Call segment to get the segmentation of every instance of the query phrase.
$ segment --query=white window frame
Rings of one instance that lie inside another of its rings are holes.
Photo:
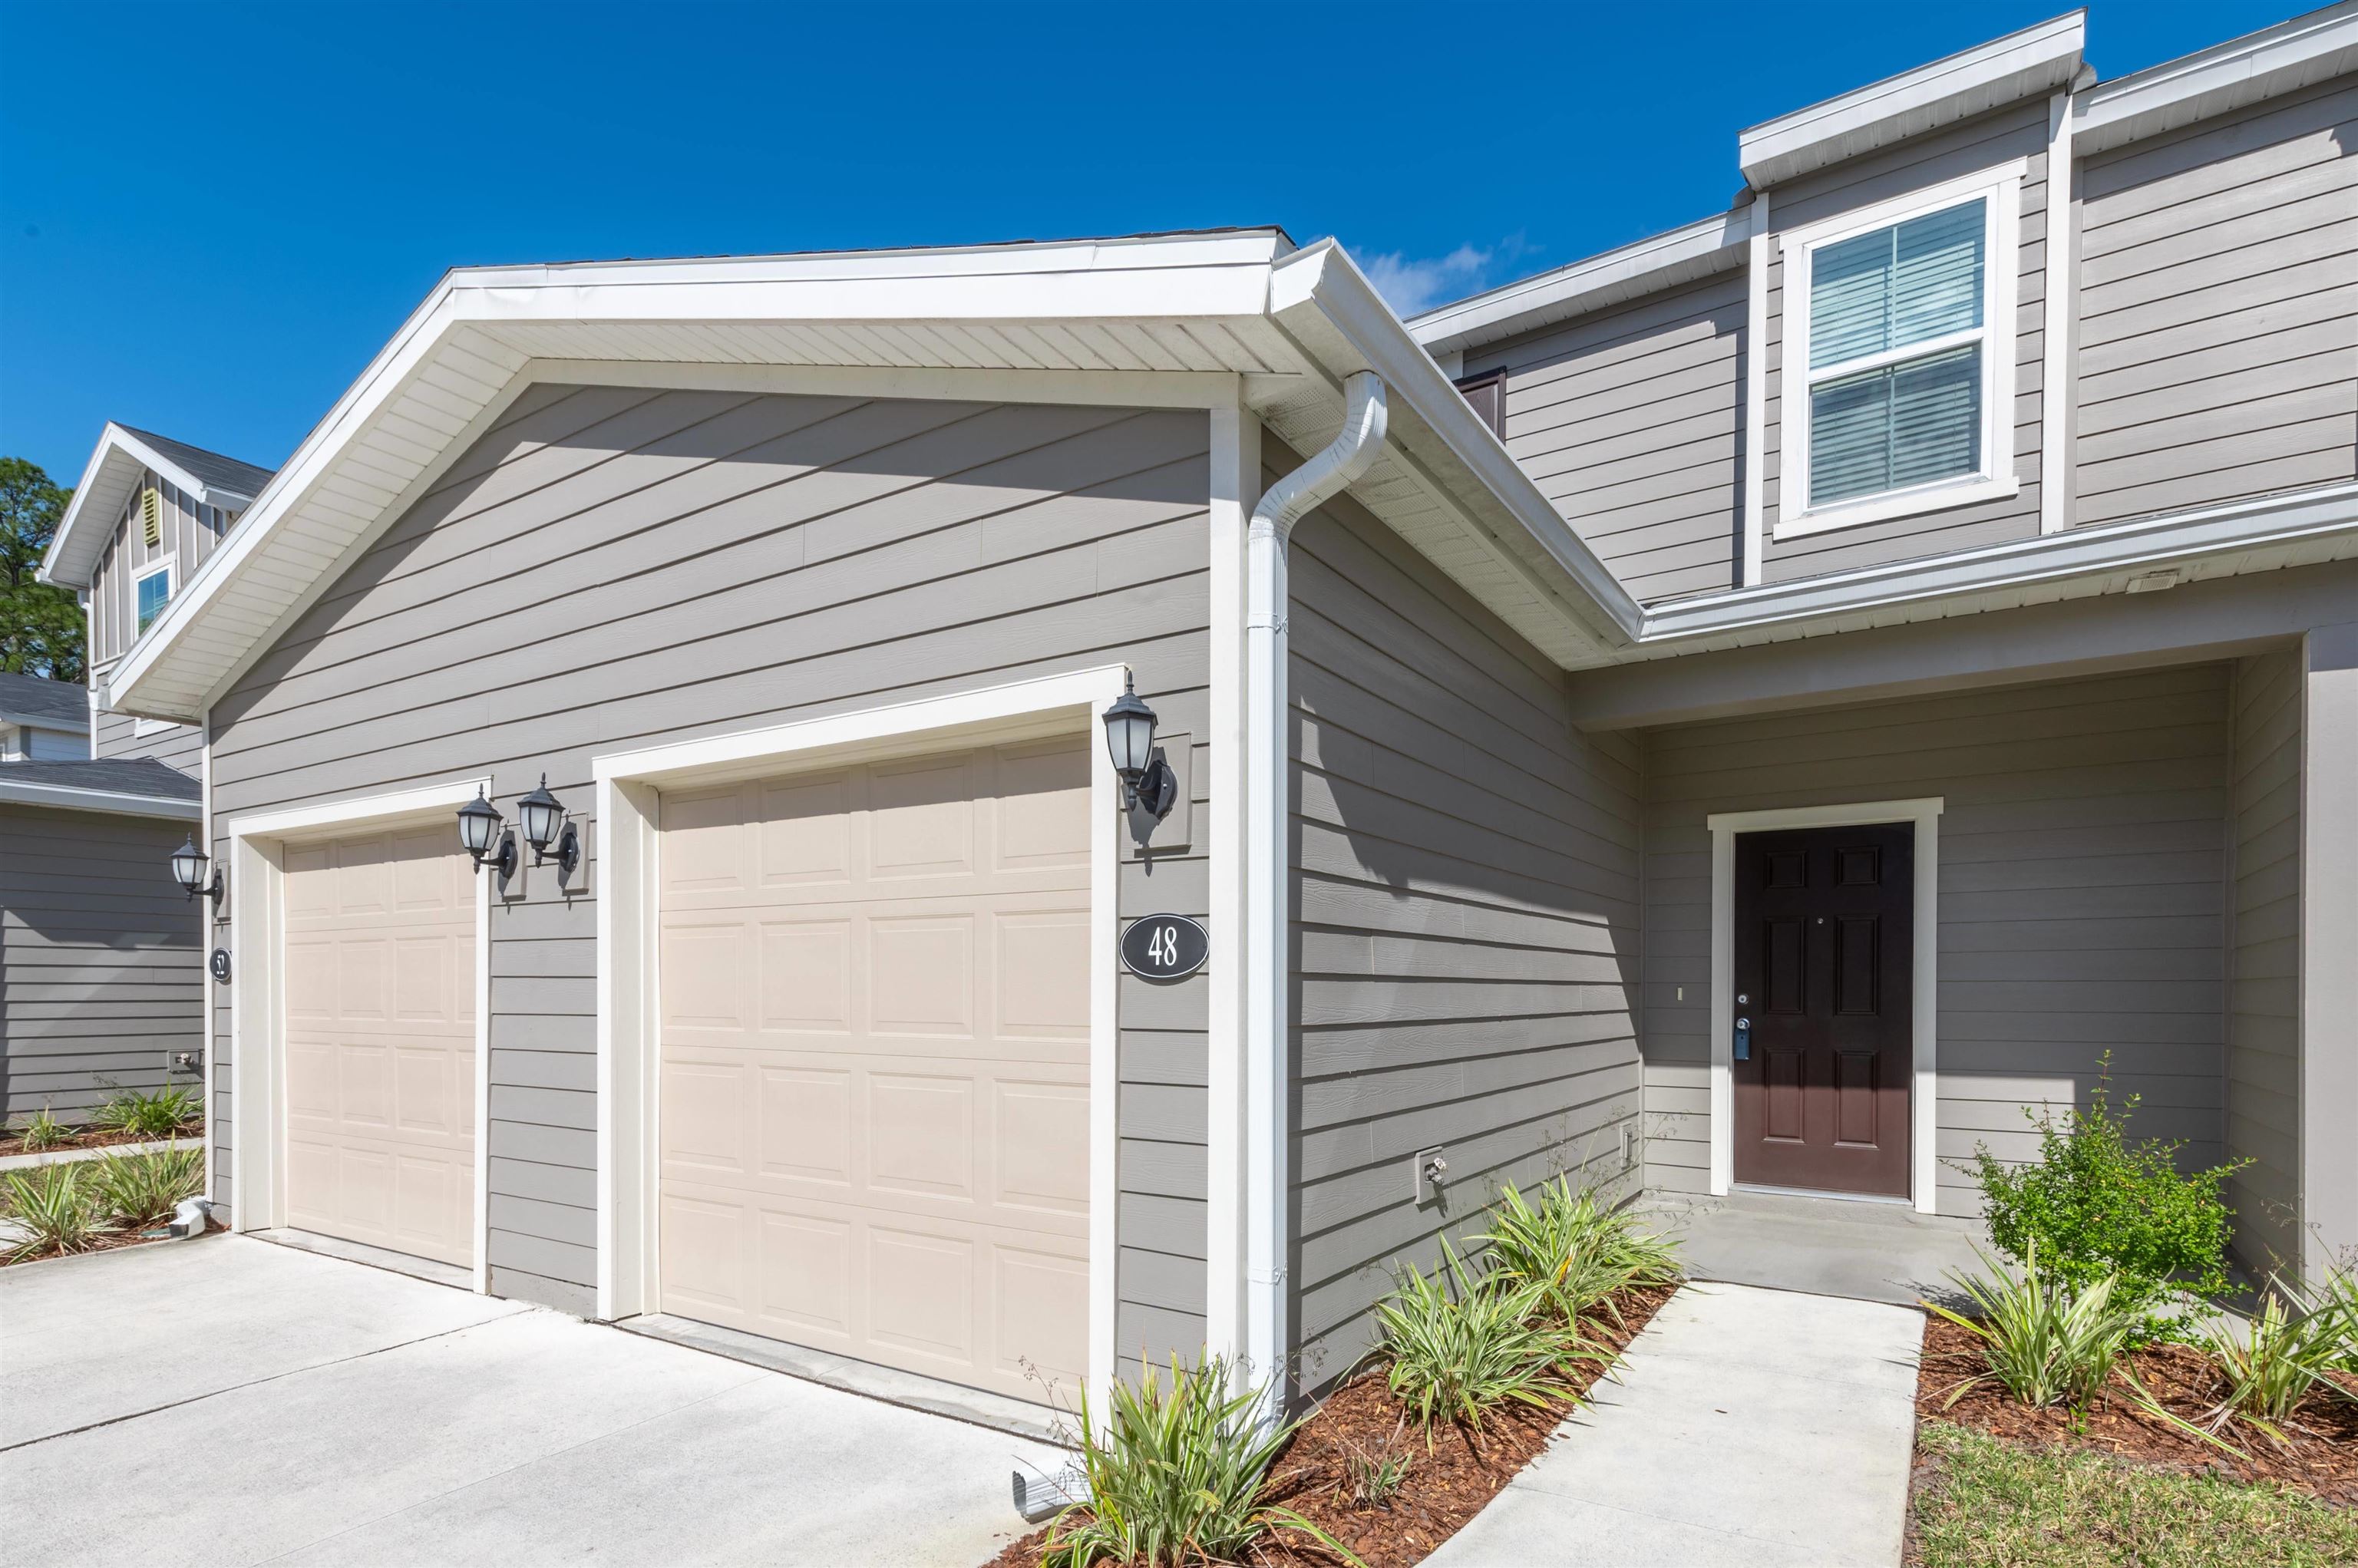
[[[133,641],[143,635],[153,621],[141,625],[139,612],[139,590],[144,582],[160,573],[167,579],[167,587],[164,603],[157,611],[155,619],[160,620],[168,608],[177,590],[176,577],[176,556],[167,555],[159,560],[135,570],[132,578],[131,617],[134,629]]]
[[[1771,535],[1777,541],[2006,497],[2018,493],[2013,436],[2021,191],[2028,162],[2019,159],[1783,233],[1783,346],[1780,390],[1782,461],[1778,515]],[[1974,343],[1982,345],[1982,465],[1976,472],[1814,507],[1809,502],[1812,384]],[[1984,297],[1981,326],[1812,372],[1809,361],[1811,286],[1813,258],[1820,249],[1979,199],[1985,202]]]

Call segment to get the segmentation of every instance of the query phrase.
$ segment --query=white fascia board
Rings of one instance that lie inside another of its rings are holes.
[[[196,820],[202,815],[200,800],[146,795],[129,792],[97,790],[11,779],[0,774],[0,800],[17,805],[140,816]]]
[[[477,323],[680,321],[1134,319],[1260,317],[1266,309],[1269,261],[1287,244],[1273,230],[1232,234],[935,251],[686,262],[607,263],[455,269],[441,280],[258,495],[222,546],[212,552],[114,669],[107,685],[107,707],[145,716],[196,723],[222,676],[199,676],[176,693],[145,686],[177,652],[196,653],[205,639],[191,634],[238,577],[267,557],[285,521],[333,470],[347,444],[461,331]]]
[[[1650,645],[1857,612],[1887,606],[2107,573],[2139,567],[2358,533],[2358,482],[2348,481],[2248,501],[2231,503],[2123,523],[2086,527],[1973,549],[1672,602],[1647,610],[1640,641]]]
[[[2346,1],[2092,88],[2075,97],[2073,143],[2081,152],[2098,152],[2358,70],[2358,0]]]
[[[200,503],[220,506],[233,503],[242,506],[253,498],[211,487],[112,420],[104,427],[38,571],[38,580],[56,586],[84,589],[93,586],[92,574],[103,547],[103,537],[80,526],[85,515],[98,519],[91,527],[102,529],[127,497],[141,470],[150,469]]]
[[[1739,163],[1747,181],[1757,190],[1922,132],[2028,97],[2043,96],[2071,81],[2082,62],[2085,11],[2073,11],[1895,76],[1750,127],[1739,135]]]
[[[1329,241],[1292,254],[1271,269],[1269,312],[1282,324],[1290,311],[1316,308],[1362,362],[1325,367],[1339,379],[1356,370],[1372,370],[1462,465],[1466,467],[1574,581],[1595,609],[1583,631],[1608,645],[1634,641],[1643,614],[1636,601],[1544,496],[1339,246]]]
[[[1429,311],[1408,321],[1409,333],[1433,354],[1471,349],[1537,327],[1601,308],[1740,265],[1749,221],[1748,204]]]

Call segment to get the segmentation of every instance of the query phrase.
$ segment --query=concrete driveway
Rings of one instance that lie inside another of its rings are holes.
[[[978,1564],[1023,1528],[1008,1498],[1008,1475],[1020,1456],[1045,1463],[1051,1452],[990,1430],[880,1402],[553,1313],[242,1237],[215,1238],[0,1270],[0,1532],[8,1563],[445,1564],[644,1563]]]

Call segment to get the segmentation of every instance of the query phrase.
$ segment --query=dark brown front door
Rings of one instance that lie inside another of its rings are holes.
[[[1883,825],[1744,834],[1736,838],[1734,1018],[1749,1022],[1735,1035],[1735,1178],[1741,1183],[1904,1197],[1909,1194],[1913,903],[1912,826]]]

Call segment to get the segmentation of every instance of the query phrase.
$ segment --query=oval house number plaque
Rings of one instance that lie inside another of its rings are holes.
[[[1208,937],[1203,925],[1190,918],[1171,914],[1155,914],[1137,919],[1125,931],[1120,941],[1120,957],[1125,968],[1134,974],[1152,979],[1174,979],[1193,974],[1205,964],[1208,951]]]

